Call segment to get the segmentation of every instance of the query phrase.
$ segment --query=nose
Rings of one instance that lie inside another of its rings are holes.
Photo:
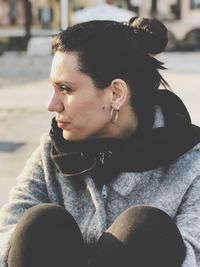
[[[58,96],[57,97],[55,93],[52,97],[52,98],[48,106],[48,111],[52,112],[56,112],[59,113],[63,111],[64,110],[64,106],[61,100]]]

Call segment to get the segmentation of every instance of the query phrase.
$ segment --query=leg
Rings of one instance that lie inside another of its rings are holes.
[[[100,238],[97,245],[93,258],[91,266],[94,267],[171,267],[180,267],[185,255],[185,247],[180,233],[177,227],[171,218],[163,211],[153,207],[140,205],[130,208],[121,214]]]
[[[8,267],[56,267],[54,266],[63,267],[86,267],[86,255],[82,236],[78,227],[75,221],[69,212],[68,212],[63,208],[59,206],[51,204],[40,204],[29,209],[22,217],[17,225],[11,240],[11,247],[8,258]]]

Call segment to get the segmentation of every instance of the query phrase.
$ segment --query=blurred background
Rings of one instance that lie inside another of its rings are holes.
[[[51,36],[71,25],[81,22],[97,19],[108,19],[120,21],[126,21],[135,16],[144,16],[161,20],[168,28],[169,41],[165,52],[157,57],[164,62],[167,69],[161,73],[170,85],[173,91],[181,97],[190,113],[194,124],[200,125],[200,110],[199,106],[200,92],[200,0],[73,0],[0,0],[0,206],[7,201],[11,187],[16,184],[16,179],[33,150],[38,146],[40,137],[43,133],[49,131],[52,115],[48,113],[47,106],[51,96],[52,90],[49,78],[52,57],[51,48]]]

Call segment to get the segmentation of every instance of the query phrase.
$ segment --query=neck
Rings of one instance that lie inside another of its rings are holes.
[[[135,133],[138,127],[138,119],[137,114],[131,109],[127,109],[121,109],[119,113],[118,120],[113,124],[112,122],[110,126],[109,137],[121,139],[125,139]]]

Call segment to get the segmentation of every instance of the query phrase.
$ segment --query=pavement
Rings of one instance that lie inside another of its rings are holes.
[[[50,83],[48,79],[50,70],[51,61],[51,57],[27,57],[25,53],[17,53],[5,53],[0,59],[0,132],[0,206],[8,200],[9,192],[12,186],[16,184],[16,178],[20,173],[26,161],[29,157],[34,149],[38,146],[40,137],[43,133],[49,131],[50,122],[52,115],[49,114],[47,110],[48,103],[52,92]]]
[[[13,52],[9,52],[0,57],[0,207],[8,200],[10,188],[16,184],[16,178],[20,173],[26,161],[30,156],[33,151],[39,144],[40,137],[44,132],[48,132],[50,127],[50,122],[53,115],[48,113],[47,108],[52,92],[52,88],[48,79],[52,57],[51,56],[41,57],[30,57],[24,52],[19,53]],[[158,59],[165,62],[168,70],[162,71],[162,74],[169,83],[174,92],[178,94],[185,103],[191,115],[193,123],[200,125],[200,110],[199,106],[200,92],[200,52],[186,53],[178,53],[172,52],[170,53],[163,53]]]

